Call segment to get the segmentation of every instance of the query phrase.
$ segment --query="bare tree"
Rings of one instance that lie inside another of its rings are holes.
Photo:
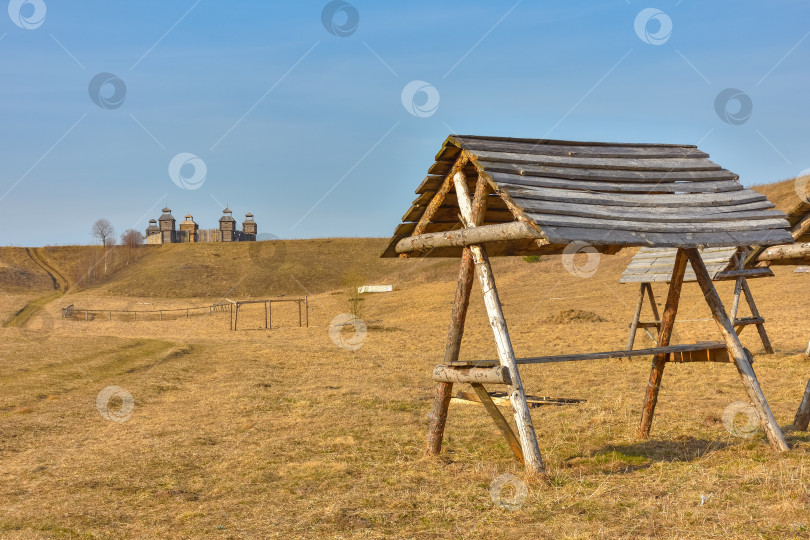
[[[91,236],[100,241],[102,245],[106,247],[108,244],[108,240],[112,238],[115,233],[112,225],[106,218],[99,218],[93,225],[91,231]]]
[[[113,240],[115,232],[111,223],[106,218],[99,218],[93,225],[91,229],[91,236],[92,236],[101,242],[104,249],[104,272],[107,273],[108,260],[107,255],[107,248],[111,240]]]
[[[144,243],[144,236],[140,231],[129,228],[121,236],[121,244],[126,247],[127,253],[127,265],[130,262],[133,251],[139,247]]]

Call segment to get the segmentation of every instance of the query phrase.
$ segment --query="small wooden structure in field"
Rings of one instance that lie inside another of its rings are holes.
[[[767,268],[745,268],[745,262],[748,250],[741,246],[703,248],[699,250],[711,281],[736,280],[735,291],[729,316],[738,336],[747,325],[755,325],[757,329],[765,351],[770,354],[774,352],[764,325],[765,319],[760,315],[747,279],[774,276],[773,272]],[[640,283],[639,297],[628,337],[627,349],[632,350],[638,329],[654,328],[660,330],[661,324],[651,284],[655,282],[670,282],[677,251],[671,248],[641,248],[628,265],[620,278],[619,283]],[[645,295],[648,299],[654,320],[650,321],[640,321]],[[752,316],[746,317],[738,317],[740,301],[743,293]],[[696,278],[694,271],[687,269],[683,282],[695,282]]]
[[[272,329],[272,303],[278,303],[293,302],[297,303],[298,311],[299,327],[309,326],[308,297],[297,297],[295,298],[278,298],[255,300],[249,300],[237,301],[229,300],[232,306],[231,311],[231,330],[236,332],[238,324],[239,310],[242,306],[253,304],[263,304],[264,320],[264,329]]]
[[[804,264],[810,262],[810,201],[802,200],[788,213],[787,218],[790,225],[790,233],[793,240],[793,244],[778,245],[767,247],[758,247],[748,256],[748,262],[761,267],[768,267],[772,265],[789,265]],[[795,417],[793,427],[802,431],[806,431],[810,422],[810,381],[808,381],[802,400]],[[810,359],[810,342],[805,351],[805,358]]]
[[[782,452],[788,448],[752,369],[750,353],[743,348],[714,287],[698,248],[707,246],[772,245],[791,241],[784,216],[763,196],[740,185],[737,175],[708,160],[708,155],[691,145],[611,144],[451,135],[444,143],[426,177],[416,191],[417,196],[382,256],[461,257],[461,268],[443,362],[433,373],[438,385],[429,427],[427,453],[439,453],[454,383],[469,383],[529,472],[542,472],[544,468],[518,365],[636,355],[642,351],[615,351],[556,357],[515,358],[488,256],[561,253],[570,245],[588,244],[602,253],[613,253],[624,246],[677,247],[673,271],[656,347],[642,352],[654,357],[638,435],[647,438],[665,364],[673,354],[689,353],[690,360],[710,360],[724,356],[735,364],[772,447]],[[724,338],[724,344],[670,346],[669,342],[688,261]],[[475,271],[478,275],[498,354],[498,360],[459,361],[459,350]],[[504,385],[514,412],[518,438],[483,385]]]

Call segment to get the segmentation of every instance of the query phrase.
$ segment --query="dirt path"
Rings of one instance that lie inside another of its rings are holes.
[[[26,248],[26,251],[31,259],[46,272],[47,272],[53,281],[54,289],[60,291],[64,294],[69,289],[69,283],[67,279],[46,260],[40,251],[42,248]]]
[[[62,273],[49,264],[40,251],[40,248],[26,248],[26,251],[30,258],[50,276],[53,282],[54,291],[53,292],[33,300],[27,304],[10,319],[4,325],[4,327],[18,327],[22,326],[38,311],[51,302],[59,298],[65,294],[69,288],[69,283]]]

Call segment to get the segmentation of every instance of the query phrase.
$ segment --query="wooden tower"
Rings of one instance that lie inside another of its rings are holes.
[[[184,221],[180,223],[179,227],[180,235],[180,242],[190,242],[192,243],[197,242],[198,234],[198,225],[194,221],[192,215],[186,213]]]
[[[223,211],[223,215],[219,220],[220,240],[223,242],[230,242],[234,241],[236,230],[236,222],[232,215],[232,211],[226,207]]]
[[[176,242],[176,237],[175,224],[176,222],[171,213],[171,211],[168,207],[164,207],[162,215],[158,218],[159,227],[162,238],[162,243],[166,244]]]

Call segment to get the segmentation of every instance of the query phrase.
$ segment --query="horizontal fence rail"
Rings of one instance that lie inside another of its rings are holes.
[[[296,302],[298,306],[298,317],[299,327],[309,327],[308,297],[298,297],[296,298],[275,298],[267,299],[219,302],[210,305],[178,308],[172,308],[145,310],[119,309],[103,309],[77,308],[72,304],[62,309],[62,318],[72,318],[87,321],[94,320],[98,317],[105,317],[109,321],[113,321],[113,313],[137,322],[140,314],[141,320],[156,320],[163,321],[166,314],[168,320],[175,320],[179,318],[188,318],[192,316],[209,315],[219,313],[229,313],[230,329],[234,331],[237,329],[239,310],[242,306],[253,304],[264,304],[265,329],[272,329],[272,303]]]

